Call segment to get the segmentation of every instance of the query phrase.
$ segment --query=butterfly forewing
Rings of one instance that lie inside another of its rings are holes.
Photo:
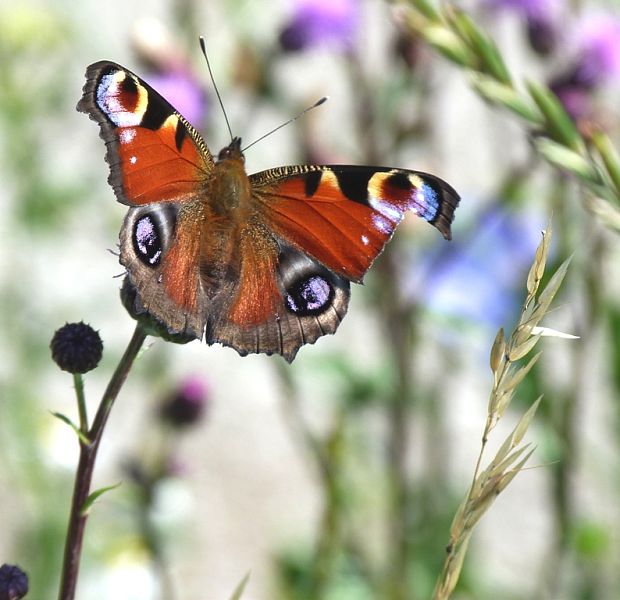
[[[86,113],[101,126],[101,137],[106,141],[107,151],[106,160],[110,165],[111,171],[109,180],[119,201],[131,205],[136,205],[162,201],[181,201],[197,195],[212,173],[213,160],[201,136],[167,101],[146,83],[131,72],[112,62],[102,61],[88,67],[82,98],[78,104],[78,110]]]
[[[449,240],[451,235],[450,227],[459,198],[455,191],[439,178],[421,172],[386,168],[337,165],[327,166],[310,166],[285,167],[269,170],[250,176],[255,196],[263,204],[265,216],[269,226],[280,237],[306,252],[328,268],[358,283],[392,235],[396,227],[408,210],[433,224]]]
[[[82,98],[76,107],[97,122],[107,147],[106,159],[110,166],[109,181],[119,201],[132,207],[126,217],[120,237],[120,261],[125,267],[137,296],[139,311],[148,312],[165,324],[170,334],[183,333],[202,338],[205,322],[205,302],[200,283],[199,263],[201,219],[204,196],[214,172],[214,162],[201,136],[168,102],[144,81],[128,70],[112,62],[102,61],[88,66]]]

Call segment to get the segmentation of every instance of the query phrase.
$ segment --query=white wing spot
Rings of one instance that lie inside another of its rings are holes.
[[[122,144],[127,144],[131,143],[134,139],[136,135],[136,131],[132,127],[127,129],[121,129],[119,133],[119,137]]]
[[[393,232],[394,227],[392,223],[386,218],[379,214],[373,214],[372,219],[373,225],[375,229],[384,234],[389,235]]]
[[[386,218],[390,220],[396,224],[398,224],[402,218],[402,213],[399,209],[387,202],[379,198],[371,196],[368,201],[369,205],[376,211]]]

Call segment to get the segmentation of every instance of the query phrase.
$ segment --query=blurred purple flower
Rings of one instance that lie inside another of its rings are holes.
[[[172,69],[154,73],[144,79],[198,130],[203,126],[207,108],[207,96],[204,90],[193,75],[181,69]]]
[[[561,0],[488,0],[488,4],[491,8],[512,10],[519,13],[525,20],[529,42],[533,49],[540,54],[549,54],[555,47],[560,29],[562,25],[560,18],[560,8]]]
[[[616,17],[608,15],[598,15],[582,21],[574,36],[574,45],[579,49],[571,67],[562,74],[551,81],[550,87],[557,94],[567,111],[575,120],[590,116],[591,100],[591,95],[594,90],[620,77],[620,20]]]
[[[620,21],[617,17],[609,15],[599,15],[584,21],[578,33],[577,45],[580,49],[575,72],[577,80],[583,85],[597,86],[620,76]]]
[[[470,237],[464,241],[452,242],[422,264],[418,272],[407,276],[408,284],[420,302],[432,312],[495,328],[506,325],[514,315],[523,298],[524,275],[532,261],[540,236],[540,222],[523,215],[516,214],[496,205],[482,214],[470,231]]]
[[[558,0],[489,0],[488,4],[494,8],[515,10],[522,13],[527,19],[536,19],[549,16],[557,10],[559,4]]]
[[[193,376],[186,379],[172,395],[167,398],[160,409],[160,414],[163,420],[176,427],[183,427],[194,424],[203,416],[209,396],[207,387],[203,379]]]
[[[283,49],[287,51],[299,51],[325,44],[336,46],[346,51],[350,50],[353,44],[354,36],[359,20],[359,0],[299,0],[291,18],[280,33],[280,42]]]

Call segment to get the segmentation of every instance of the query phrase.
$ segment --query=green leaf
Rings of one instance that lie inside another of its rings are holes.
[[[433,6],[426,0],[411,0],[411,4],[421,13],[427,18],[432,21],[438,22],[440,19],[439,15]]]
[[[65,415],[61,413],[57,412],[52,412],[51,414],[69,426],[75,433],[81,442],[85,445],[90,445],[91,441],[84,432],[82,432],[78,426]]]
[[[592,137],[593,142],[603,161],[606,170],[610,178],[617,193],[620,195],[620,162],[618,155],[610,141],[608,136],[600,132],[596,132]]]
[[[469,50],[455,34],[441,25],[429,25],[419,30],[419,33],[438,51],[451,61],[469,68],[473,67],[475,60]]]
[[[457,32],[469,46],[477,58],[482,70],[496,79],[502,84],[511,85],[511,79],[502,57],[497,48],[494,42],[479,29],[471,17],[464,12],[453,8],[448,15],[448,19],[454,27]]]
[[[594,165],[577,152],[561,144],[546,138],[539,138],[535,140],[535,145],[538,150],[548,162],[555,166],[570,172],[583,181],[596,185],[601,185],[603,182],[600,174]]]
[[[499,104],[523,118],[534,126],[542,126],[544,121],[539,111],[530,103],[521,96],[512,86],[499,82],[488,76],[478,73],[472,74],[472,84],[474,88],[482,97],[495,104]]]
[[[608,527],[602,522],[588,521],[584,521],[575,524],[571,533],[572,543],[579,557],[583,559],[595,560],[599,558],[609,551],[612,544],[612,533]]]
[[[582,146],[581,141],[581,137],[573,121],[568,115],[555,94],[545,86],[539,83],[529,82],[528,87],[529,92],[533,99],[540,109],[544,116],[548,127],[548,132],[552,138],[571,149],[577,151]]]
[[[620,210],[609,202],[601,198],[593,196],[586,198],[585,204],[588,210],[594,214],[605,226],[618,232],[620,232]]]
[[[240,600],[250,577],[250,571],[245,576],[239,583],[235,589],[229,600]]]
[[[104,487],[94,491],[88,496],[83,505],[80,512],[83,517],[88,514],[92,506],[98,498],[109,491],[113,490],[121,485],[120,481],[119,483],[109,486]]]

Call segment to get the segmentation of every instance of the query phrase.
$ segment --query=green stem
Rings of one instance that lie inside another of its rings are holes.
[[[398,291],[396,287],[396,267],[392,256],[387,256],[381,264],[382,286],[382,303],[387,337],[396,371],[396,383],[389,403],[388,475],[390,483],[390,502],[388,520],[389,544],[390,552],[386,596],[391,600],[405,600],[410,598],[410,567],[413,557],[413,547],[410,534],[413,505],[409,483],[409,475],[407,465],[407,458],[411,444],[409,422],[413,392],[411,367],[414,314],[415,306],[407,306],[398,301]]]
[[[99,446],[107,420],[115,400],[147,335],[138,323],[132,337],[104,393],[88,436],[90,443],[86,443],[80,440],[80,452],[70,512],[58,600],[74,600],[76,589],[85,527],[89,512],[82,510],[90,494],[92,478]],[[79,407],[81,424],[84,425],[82,410],[85,414],[85,406]],[[78,405],[80,395],[78,391]]]
[[[154,573],[160,585],[159,597],[163,600],[174,600],[175,594],[173,583],[171,579],[170,572],[162,546],[159,534],[152,518],[155,488],[158,480],[154,480],[140,486],[140,503],[138,517],[141,534],[143,540],[150,554]]]
[[[78,373],[73,374],[74,380],[74,384],[76,395],[80,424],[80,430],[85,436],[88,432],[88,422],[87,409],[84,391],[84,384],[82,374]]]
[[[323,600],[328,597],[330,588],[337,566],[338,556],[342,546],[343,512],[343,471],[342,464],[345,424],[347,413],[346,408],[341,408],[325,443],[326,468],[323,472],[323,489],[325,493],[325,501],[310,581],[308,598],[315,600]]]

